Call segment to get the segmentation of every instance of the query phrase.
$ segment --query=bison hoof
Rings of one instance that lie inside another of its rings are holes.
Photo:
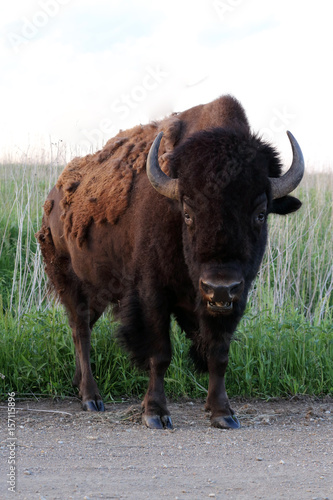
[[[152,429],[173,429],[171,418],[167,415],[165,415],[161,417],[158,415],[151,416],[143,415],[142,418],[143,423],[149,428]]]
[[[105,409],[103,401],[101,400],[93,401],[95,400],[88,400],[82,404],[82,407],[84,411],[93,411],[91,412],[97,411],[101,412],[105,411]]]
[[[211,425],[214,427],[224,429],[237,429],[241,427],[240,423],[236,416],[232,415],[233,416],[225,416],[227,417],[219,416],[211,419]]]

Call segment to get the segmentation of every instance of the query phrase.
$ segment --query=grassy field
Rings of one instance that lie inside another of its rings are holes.
[[[249,305],[232,344],[227,380],[229,396],[242,395],[266,398],[299,394],[325,395],[333,393],[333,194],[333,174],[316,173],[306,177],[297,192],[304,204],[300,211],[287,217],[271,216],[269,242],[261,270],[250,295]],[[34,235],[40,226],[42,205],[48,192],[55,182],[62,168],[55,162],[44,165],[23,163],[0,165],[0,396],[12,391],[23,396],[41,395],[68,396],[75,394],[70,382],[74,372],[74,350],[71,335],[63,309],[49,300],[46,293],[46,283],[41,256]],[[115,324],[109,314],[105,314],[94,328],[92,339],[92,367],[100,389],[106,401],[118,399],[125,395],[143,395],[147,384],[147,375],[130,367],[127,358],[114,341]],[[177,324],[172,322],[173,360],[166,377],[166,389],[169,396],[204,397],[207,385],[207,376],[197,375],[188,357],[189,346]]]

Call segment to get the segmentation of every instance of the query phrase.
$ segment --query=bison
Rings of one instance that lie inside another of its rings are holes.
[[[230,342],[244,311],[250,286],[258,271],[265,248],[267,236],[267,218],[270,213],[287,214],[298,210],[302,202],[289,195],[301,181],[304,171],[304,162],[301,150],[295,138],[288,132],[293,154],[292,166],[283,176],[278,152],[251,131],[246,115],[240,103],[231,96],[223,96],[208,104],[197,106],[179,114],[175,113],[163,120],[121,132],[95,154],[73,159],[66,167],[45,202],[42,226],[37,235],[49,280],[67,312],[76,350],[76,368],[73,384],[78,387],[84,411],[104,411],[104,405],[92,373],[89,356],[91,330],[108,305],[113,305],[113,313],[120,323],[118,335],[136,365],[149,371],[149,386],[143,401],[143,421],[150,429],[172,428],[164,390],[164,377],[171,360],[172,351],[169,333],[171,314],[191,341],[191,354],[198,369],[209,371],[209,381],[206,409],[211,412],[211,425],[220,428],[238,428],[240,424],[229,404],[224,379],[227,366]]]

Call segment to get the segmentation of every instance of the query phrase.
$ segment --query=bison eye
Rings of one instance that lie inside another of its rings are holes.
[[[254,221],[255,225],[258,229],[262,229],[261,228],[264,224],[266,220],[266,211],[261,211],[256,214],[255,215]]]
[[[193,221],[191,217],[188,212],[185,211],[184,214],[185,223],[188,225],[191,225]]]
[[[257,219],[256,217],[258,223],[263,224],[265,222],[266,218],[266,214],[265,212],[261,212],[257,215]]]
[[[183,202],[183,210],[184,220],[187,226],[192,226],[194,221],[194,216],[192,208],[189,205],[187,199],[184,199]]]
[[[266,195],[260,197],[257,201],[258,203],[252,214],[252,220],[254,227],[256,227],[259,231],[265,223],[267,218],[267,204]],[[264,197],[265,201],[261,201]]]

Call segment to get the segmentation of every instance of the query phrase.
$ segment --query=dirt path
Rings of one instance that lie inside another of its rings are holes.
[[[175,429],[171,431],[151,431],[140,424],[140,407],[138,403],[108,405],[105,414],[89,414],[81,411],[77,400],[16,402],[17,408],[32,408],[40,411],[17,410],[16,417],[16,494],[7,491],[6,475],[9,471],[7,439],[7,411],[1,408],[0,479],[0,498],[39,499],[131,499],[135,500],[160,498],[185,500],[208,499],[333,499],[333,409],[332,398],[320,402],[307,399],[299,401],[256,402],[233,401],[233,406],[242,424],[241,430],[225,431],[211,428],[202,403],[189,401],[169,404]],[[66,412],[54,413],[49,410]]]

